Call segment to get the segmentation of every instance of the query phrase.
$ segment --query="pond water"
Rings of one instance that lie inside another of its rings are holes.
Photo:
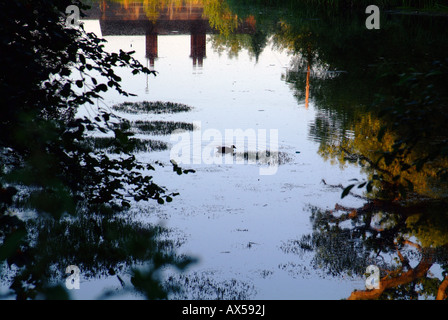
[[[346,165],[343,169],[338,161],[331,161],[322,155],[322,146],[335,137],[352,137],[355,133],[345,126],[357,109],[363,107],[375,92],[370,85],[377,80],[362,76],[363,63],[365,58],[357,56],[368,50],[355,47],[334,49],[334,65],[327,64],[328,57],[314,56],[308,73],[306,51],[296,50],[287,44],[300,36],[294,31],[277,23],[277,32],[268,32],[260,11],[255,20],[246,19],[236,36],[224,35],[211,27],[206,15],[195,16],[196,8],[174,10],[170,19],[159,19],[160,33],[143,29],[139,23],[149,19],[136,4],[111,2],[102,17],[91,17],[83,21],[87,31],[93,31],[107,40],[106,48],[110,51],[135,51],[134,57],[157,72],[157,76],[133,75],[121,69],[122,87],[137,96],[125,97],[111,91],[104,95],[104,100],[100,105],[131,121],[159,121],[193,124],[193,130],[184,133],[190,153],[175,160],[185,169],[194,169],[195,173],[177,176],[169,165],[181,138],[168,130],[165,134],[139,131],[134,136],[144,141],[149,139],[165,142],[167,147],[160,150],[135,153],[139,160],[150,163],[161,162],[154,173],[155,182],[173,192],[180,192],[170,204],[138,203],[132,211],[136,219],[164,225],[171,231],[168,237],[181,243],[176,252],[196,257],[198,261],[181,274],[167,270],[166,278],[185,286],[184,295],[173,295],[172,299],[234,299],[345,299],[355,290],[365,290],[365,278],[362,273],[336,272],[315,260],[316,252],[296,249],[295,243],[317,230],[310,217],[315,209],[332,210],[336,204],[345,207],[361,207],[367,200],[351,195],[341,199],[342,187],[349,185],[353,179],[364,180],[368,175],[358,165]],[[143,101],[157,101],[184,104],[192,108],[188,111],[171,113],[128,112],[111,108],[124,102],[138,103]],[[96,281],[82,280],[80,289],[73,293],[75,298],[93,299],[100,295],[104,288],[121,288],[118,280],[114,277]],[[238,154],[270,150],[272,158],[256,161],[238,161]],[[236,144],[236,155],[216,153],[213,147]],[[328,250],[334,261],[344,259],[345,250]],[[372,262],[362,254],[356,265],[363,270]],[[378,65],[378,57],[387,56],[388,49],[382,47],[371,63]],[[248,134],[232,135],[226,140],[226,132],[239,129]],[[80,115],[93,115],[96,109],[89,107],[80,111]],[[332,244],[350,247],[349,240],[342,238]],[[140,295],[128,293],[117,298],[139,299]],[[202,27],[190,29],[184,25],[198,21]],[[263,32],[263,39],[257,43],[257,27]],[[120,12],[120,17],[112,16],[114,8]],[[365,39],[358,42],[360,47],[370,42]],[[403,48],[388,56],[401,55]],[[184,12],[190,13],[189,19],[181,16]],[[364,189],[353,189],[361,196]]]

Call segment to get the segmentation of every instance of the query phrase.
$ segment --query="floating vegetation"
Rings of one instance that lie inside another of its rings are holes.
[[[126,151],[131,152],[146,152],[163,151],[168,149],[168,145],[166,142],[158,140],[145,140],[134,138],[130,138],[125,146],[121,145],[115,138],[111,137],[90,137],[86,139],[86,143],[93,148],[98,150],[102,150],[106,152],[115,153],[121,153],[126,147]]]
[[[259,275],[264,279],[270,278],[273,274],[274,272],[270,270],[261,270],[260,272],[259,270]]]
[[[237,152],[236,151],[234,155],[237,161],[247,161],[247,163],[258,164],[283,165],[290,162],[294,159],[287,153],[283,152],[272,152],[268,150],[258,151],[259,152],[253,151]]]
[[[303,279],[307,279],[316,274],[316,272],[315,268],[310,267],[300,263],[292,262],[288,262],[286,263],[282,263],[278,265],[278,269],[279,269],[286,272],[289,276],[295,279],[301,278]],[[320,274],[318,275],[324,279],[324,275]]]
[[[198,274],[196,272],[190,275],[185,274],[172,276],[164,283],[164,286],[170,289],[170,292],[175,292],[172,300],[248,300],[256,293],[254,287],[246,282],[234,279],[218,281],[213,273],[208,274]],[[182,288],[182,290],[177,292],[174,291],[177,288]]]
[[[124,131],[130,131],[134,133],[153,135],[168,135],[172,133],[176,130],[194,131],[194,124],[190,123],[171,121],[163,121],[159,120],[149,121],[144,121],[140,120],[132,122],[133,121],[124,120],[119,123],[114,124],[114,128]]]
[[[131,123],[132,128],[133,128],[139,133],[149,134],[154,135],[168,135],[172,133],[176,130],[180,130],[193,131],[195,127],[190,123],[170,121],[161,121],[157,120],[155,121],[136,121]]]
[[[147,113],[161,114],[164,113],[170,113],[189,112],[193,108],[184,104],[170,102],[152,101],[143,101],[141,102],[126,102],[112,106],[112,109],[118,111],[132,114]]]

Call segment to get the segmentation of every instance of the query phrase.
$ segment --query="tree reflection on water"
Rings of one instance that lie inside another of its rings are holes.
[[[363,205],[350,208],[337,203],[332,210],[311,207],[312,233],[286,243],[282,250],[298,253],[313,253],[313,266],[335,276],[345,274],[363,276],[368,265],[377,265],[381,272],[380,289],[354,291],[348,299],[446,299],[448,283],[448,213],[447,209],[448,137],[446,132],[448,97],[447,23],[445,18],[406,15],[386,15],[377,33],[365,29],[363,2],[342,1],[330,6],[326,2],[298,1],[145,0],[141,1],[112,1],[115,15],[127,14],[127,22],[143,20],[152,31],[146,30],[148,58],[155,59],[157,55],[154,24],[162,18],[183,14],[200,23],[182,24],[189,33],[193,29],[191,58],[200,65],[205,55],[205,32],[210,29],[213,49],[235,56],[245,48],[256,61],[269,42],[278,50],[286,50],[294,57],[292,65],[283,75],[298,101],[317,110],[317,117],[310,128],[310,137],[319,143],[319,155],[342,166],[355,165],[362,168],[366,179],[341,188],[341,197],[349,197],[362,190]],[[172,277],[163,285],[159,271],[169,265],[183,271],[194,259],[174,254],[180,243],[163,239],[167,229],[134,221],[127,214],[133,201],[154,200],[161,204],[172,201],[173,194],[155,184],[148,173],[154,167],[137,161],[134,153],[150,148],[164,150],[167,145],[140,141],[132,138],[133,132],[164,135],[178,129],[195,130],[190,122],[138,121],[113,126],[110,113],[99,109],[95,121],[74,118],[77,107],[101,98],[100,94],[112,88],[127,96],[112,68],[125,65],[134,73],[155,74],[124,52],[109,54],[103,51],[102,41],[92,34],[64,28],[60,20],[61,12],[74,1],[57,1],[57,7],[48,6],[46,1],[19,1],[1,5],[1,19],[13,33],[3,34],[1,65],[2,71],[1,94],[5,101],[0,122],[0,256],[2,276],[16,298],[70,298],[60,283],[62,269],[76,261],[86,277],[112,276],[123,286],[122,272],[130,271],[132,288],[150,299],[179,298],[247,299],[254,290],[249,284],[232,281],[213,281],[200,275]],[[164,106],[143,103],[117,106],[130,112],[161,112]],[[106,1],[99,1],[103,21],[114,23]],[[95,139],[87,133],[110,133],[112,137]],[[103,75],[102,83],[90,74],[91,69]],[[189,111],[191,107],[171,104],[180,111]],[[72,78],[73,69],[82,74],[81,80]],[[178,174],[191,172],[174,166]],[[251,157],[249,153],[238,155],[244,159]],[[289,162],[283,155],[278,161]],[[21,214],[32,212],[28,219]],[[186,296],[179,290],[187,287]]]

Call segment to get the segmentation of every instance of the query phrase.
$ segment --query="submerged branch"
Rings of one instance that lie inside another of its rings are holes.
[[[442,282],[439,287],[437,295],[436,300],[446,300],[448,297],[447,291],[448,287],[448,275],[447,275]]]
[[[428,271],[432,266],[434,262],[434,249],[424,249],[422,253],[422,258],[418,265],[414,268],[407,271],[401,274],[400,276],[391,278],[387,276],[380,280],[379,289],[368,290],[354,291],[347,300],[365,300],[378,299],[383,293],[387,289],[410,283],[411,282],[426,275]]]

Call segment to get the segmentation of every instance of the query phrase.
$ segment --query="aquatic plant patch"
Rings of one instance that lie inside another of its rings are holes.
[[[159,140],[145,139],[130,138],[127,147],[133,152],[143,152],[162,151],[168,149],[168,144],[165,142]],[[117,142],[113,137],[90,137],[86,139],[86,143],[95,149],[98,149],[106,152],[115,153],[120,153],[121,151],[120,147]]]
[[[194,131],[194,125],[190,123],[170,121],[162,121],[158,120],[154,121],[139,121],[131,122],[131,127],[138,133],[148,134],[153,135],[168,135],[172,133],[177,130]]]
[[[116,111],[133,114],[148,113],[158,114],[187,112],[192,110],[192,107],[184,104],[170,102],[154,101],[144,101],[140,102],[126,102],[112,106],[112,109]]]

